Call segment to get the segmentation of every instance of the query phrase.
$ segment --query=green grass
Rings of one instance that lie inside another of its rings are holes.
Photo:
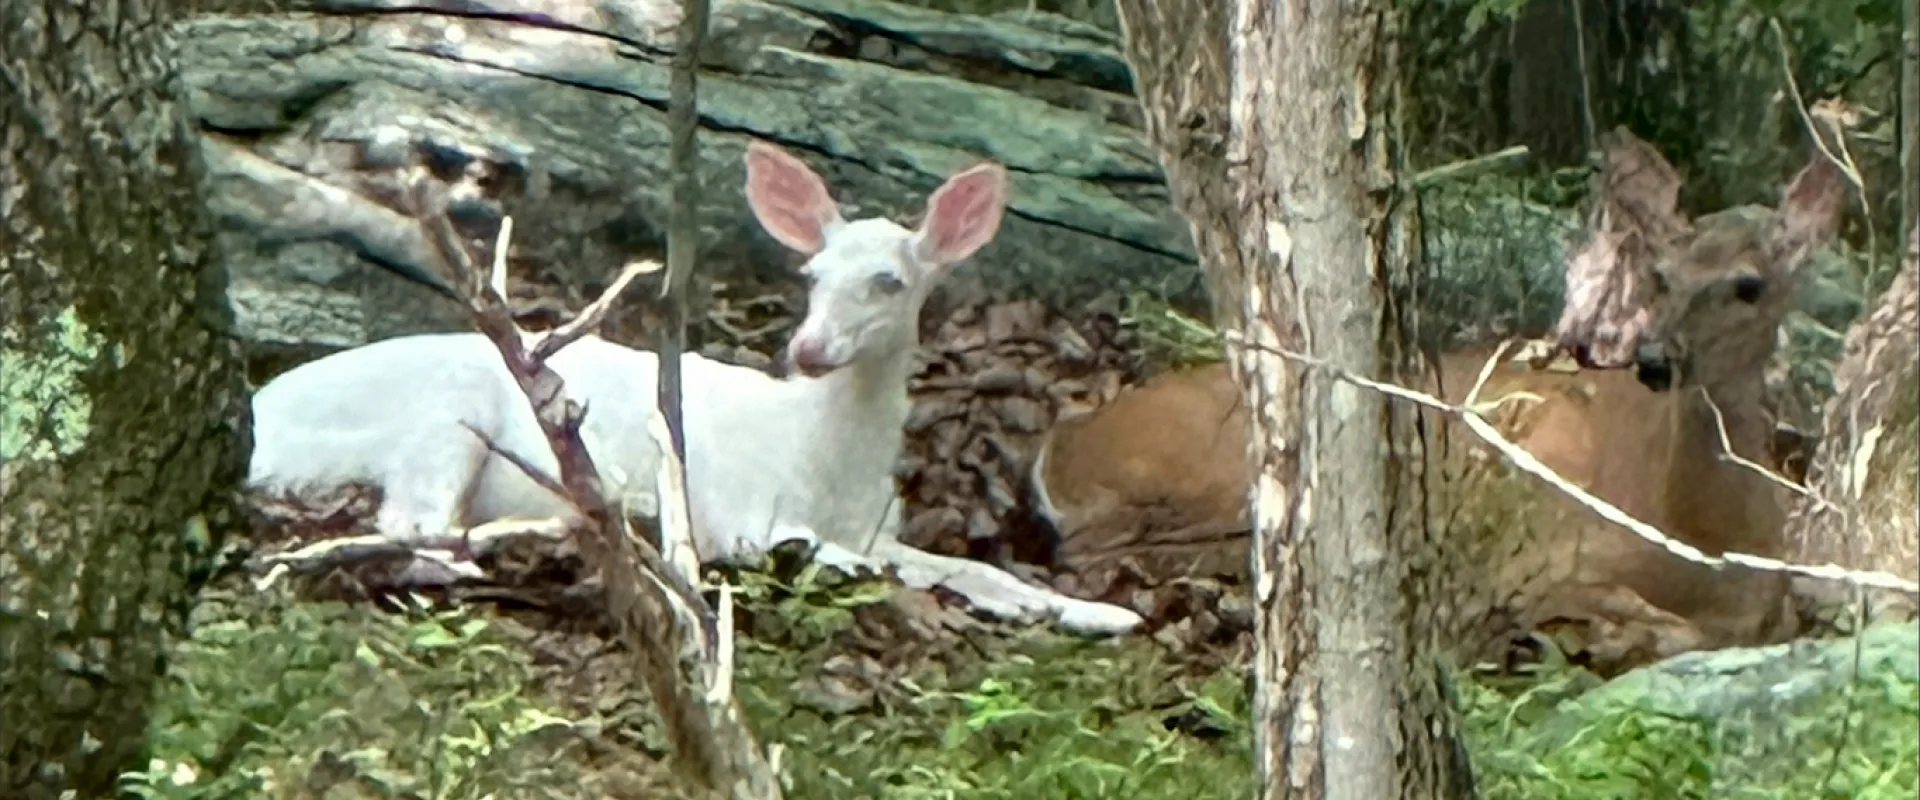
[[[391,614],[335,604],[300,604],[270,594],[217,596],[203,606],[192,638],[180,644],[151,729],[152,769],[126,776],[126,786],[147,797],[666,797],[667,772],[655,760],[663,740],[624,654],[586,656],[589,664],[534,664],[519,624],[463,610]],[[980,626],[957,635],[903,634],[905,619],[872,584],[815,585],[802,576],[799,588],[747,575],[736,690],[763,742],[778,743],[793,798],[1207,798],[1252,796],[1251,726],[1243,667],[1204,671],[1144,639],[1102,643]],[[1482,794],[1486,798],[1911,798],[1920,766],[1920,684],[1886,675],[1811,695],[1743,725],[1653,712],[1624,703],[1584,711],[1577,698],[1597,681],[1569,667],[1531,678],[1461,682],[1462,717]]]

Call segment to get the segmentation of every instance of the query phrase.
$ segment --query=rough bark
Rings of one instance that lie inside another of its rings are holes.
[[[1400,509],[1419,474],[1409,414],[1384,408],[1381,396],[1279,356],[1279,349],[1301,351],[1362,376],[1402,374],[1404,347],[1391,295],[1402,283],[1408,237],[1400,227],[1390,152],[1396,87],[1393,16],[1385,2],[1330,4],[1243,2],[1231,7],[1231,29],[1221,32],[1213,3],[1157,4],[1118,0],[1150,132],[1169,175],[1176,206],[1191,223],[1220,318],[1234,318],[1245,341],[1237,371],[1254,411],[1254,583],[1261,615],[1258,631],[1256,762],[1264,797],[1451,796],[1471,791],[1471,780],[1453,745],[1449,709],[1426,645],[1409,624],[1417,595],[1404,597],[1411,558],[1426,558],[1425,514]],[[1205,114],[1229,97],[1227,130]]]
[[[169,0],[127,0],[112,4],[6,3],[0,7],[0,224],[0,303],[8,312],[0,334],[5,410],[0,472],[0,721],[0,797],[102,796],[139,754],[167,639],[184,621],[195,542],[215,544],[237,522],[235,495],[246,459],[246,390],[224,295],[226,275],[210,252],[196,146],[178,106],[170,26],[188,4]]]
[[[1130,63],[1148,137],[1164,172],[1174,206],[1189,223],[1195,250],[1204,265],[1203,274],[1216,324],[1224,325],[1242,312],[1245,272],[1238,249],[1237,207],[1231,184],[1227,182],[1226,150],[1229,102],[1228,19],[1231,6],[1217,2],[1162,2],[1158,0],[1115,0],[1124,40],[1124,51]]]
[[[1920,257],[1920,241],[1909,238],[1901,269],[1876,306],[1848,332],[1845,353],[1834,371],[1835,394],[1827,404],[1821,445],[1807,479],[1823,503],[1802,502],[1786,527],[1789,560],[1804,563],[1835,563],[1848,568],[1889,572],[1910,578],[1920,571],[1920,513],[1915,512],[1920,488],[1920,374]],[[1840,584],[1803,579],[1794,581],[1794,599],[1803,625],[1820,632],[1853,627],[1856,594]],[[1917,609],[1914,597],[1894,592],[1872,592],[1868,596],[1868,617],[1912,617]],[[1906,223],[1920,228],[1920,219]]]

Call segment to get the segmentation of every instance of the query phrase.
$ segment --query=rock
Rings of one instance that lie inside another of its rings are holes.
[[[211,200],[230,262],[241,333],[254,343],[339,347],[396,334],[461,327],[460,309],[435,292],[419,227],[392,203],[405,170],[483,171],[482,194],[456,203],[461,223],[483,237],[504,213],[515,218],[515,274],[591,297],[631,258],[660,256],[665,238],[668,56],[677,3],[481,0],[430,14],[382,0],[324,0],[325,14],[198,18],[183,29],[184,74],[212,173]],[[1186,228],[1168,204],[1158,168],[1138,131],[1126,68],[1113,35],[1089,26],[1034,28],[880,2],[770,2],[731,0],[716,5],[701,85],[702,278],[739,288],[795,285],[785,271],[797,260],[756,228],[740,196],[742,147],[753,136],[805,153],[855,214],[911,215],[946,174],[980,157],[1006,163],[1014,176],[1011,210],[998,237],[942,289],[949,306],[996,293],[1035,297],[1057,306],[1077,304],[1091,284],[1110,290],[1149,288],[1198,300],[1199,283]],[[719,333],[697,325],[696,343]]]
[[[1832,701],[1838,689],[1850,683],[1879,686],[1889,682],[1920,683],[1920,630],[1910,623],[1891,622],[1874,625],[1858,637],[1796,641],[1775,646],[1691,652],[1633,670],[1577,698],[1563,703],[1557,713],[1538,728],[1542,744],[1549,747],[1577,735],[1584,723],[1600,715],[1631,709],[1705,720],[1710,727],[1758,737],[1769,731],[1787,748],[1793,747],[1794,728],[1780,723],[1789,716],[1809,714],[1838,715],[1840,708],[1808,707]]]
[[[322,15],[201,16],[182,28],[183,73],[212,174],[210,197],[231,271],[240,332],[253,344],[336,348],[397,334],[464,327],[464,314],[435,291],[419,228],[394,202],[406,171],[482,174],[477,192],[452,204],[463,230],[488,238],[502,214],[515,218],[513,274],[563,307],[579,308],[630,259],[661,256],[665,238],[668,55],[679,4],[670,0],[492,0],[401,3],[396,0],[321,0]],[[1140,290],[1193,311],[1206,307],[1187,226],[1171,208],[1161,172],[1144,140],[1126,66],[1113,32],[1053,17],[956,15],[878,0],[726,0],[715,7],[700,86],[702,246],[691,337],[770,350],[792,321],[778,316],[751,332],[734,318],[742,297],[797,299],[796,258],[759,231],[740,196],[742,147],[753,136],[803,152],[855,214],[913,215],[943,177],[975,158],[1006,163],[1014,179],[1010,211],[998,237],[945,284],[926,314],[933,327],[955,308],[1013,297],[1040,300],[1047,308],[1086,308]],[[1444,317],[1517,328],[1553,310],[1561,242],[1573,226],[1567,214],[1514,200],[1493,201],[1441,186],[1427,212],[1435,307]],[[1485,273],[1453,265],[1512,264],[1521,298],[1487,297]],[[646,315],[638,310],[616,317],[611,335],[644,344]],[[1067,341],[1064,359],[1082,360],[1086,348]]]

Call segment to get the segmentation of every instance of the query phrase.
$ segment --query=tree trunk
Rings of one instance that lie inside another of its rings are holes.
[[[1236,369],[1254,411],[1255,582],[1259,607],[1256,760],[1264,797],[1446,797],[1471,795],[1471,777],[1454,737],[1442,676],[1415,621],[1422,591],[1408,580],[1434,570],[1413,568],[1436,551],[1418,502],[1421,458],[1412,410],[1386,407],[1381,396],[1281,356],[1279,350],[1301,352],[1357,375],[1395,379],[1414,374],[1393,294],[1405,290],[1411,241],[1395,202],[1396,53],[1391,5],[1381,0],[1320,4],[1242,0],[1238,3],[1117,1],[1137,86],[1177,207],[1192,225],[1221,323],[1234,318],[1245,342]],[[1230,29],[1218,18],[1231,9]]]
[[[1215,0],[1116,0],[1125,48],[1149,136],[1166,177],[1174,206],[1189,222],[1209,295],[1215,324],[1225,326],[1240,316],[1244,304],[1245,270],[1238,251],[1237,200],[1227,178],[1226,152],[1229,101],[1228,20],[1231,5]]]
[[[1809,485],[1826,503],[1802,503],[1786,527],[1789,560],[1801,563],[1833,563],[1852,569],[1882,571],[1910,578],[1920,573],[1920,499],[1920,468],[1915,465],[1920,448],[1920,354],[1920,240],[1908,239],[1902,267],[1871,313],[1857,321],[1847,335],[1845,353],[1834,369],[1835,394],[1826,407],[1822,442],[1808,476]],[[1843,584],[1802,578],[1794,580],[1794,598],[1802,625],[1821,634],[1851,628],[1857,595]],[[1899,592],[1868,592],[1869,617],[1911,618],[1916,610],[1915,598]],[[1920,218],[1905,223],[1920,229]]]
[[[0,3],[0,267],[5,418],[0,447],[0,721],[0,797],[104,796],[140,752],[168,635],[179,630],[191,597],[188,576],[196,542],[210,544],[237,524],[235,494],[248,452],[245,376],[224,299],[225,273],[210,255],[195,138],[176,106],[171,31],[181,4],[167,0],[124,0],[112,3]]]
[[[1908,225],[1906,236],[1910,249],[1915,236],[1920,236],[1920,3],[1904,3],[1904,21],[1902,37],[1901,97],[1897,115],[1900,122],[1900,172],[1904,176],[1901,185],[1901,225]]]

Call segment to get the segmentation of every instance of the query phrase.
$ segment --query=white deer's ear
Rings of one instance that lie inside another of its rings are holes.
[[[989,162],[971,167],[952,176],[930,196],[926,216],[916,235],[915,254],[922,262],[934,265],[952,264],[970,256],[994,237],[1001,222],[1007,195],[1007,176],[1003,166]]]
[[[823,180],[799,159],[775,145],[755,140],[746,147],[745,158],[747,177],[745,191],[751,210],[766,231],[785,246],[806,255],[816,254],[825,247],[826,238],[844,223],[837,207]]]

